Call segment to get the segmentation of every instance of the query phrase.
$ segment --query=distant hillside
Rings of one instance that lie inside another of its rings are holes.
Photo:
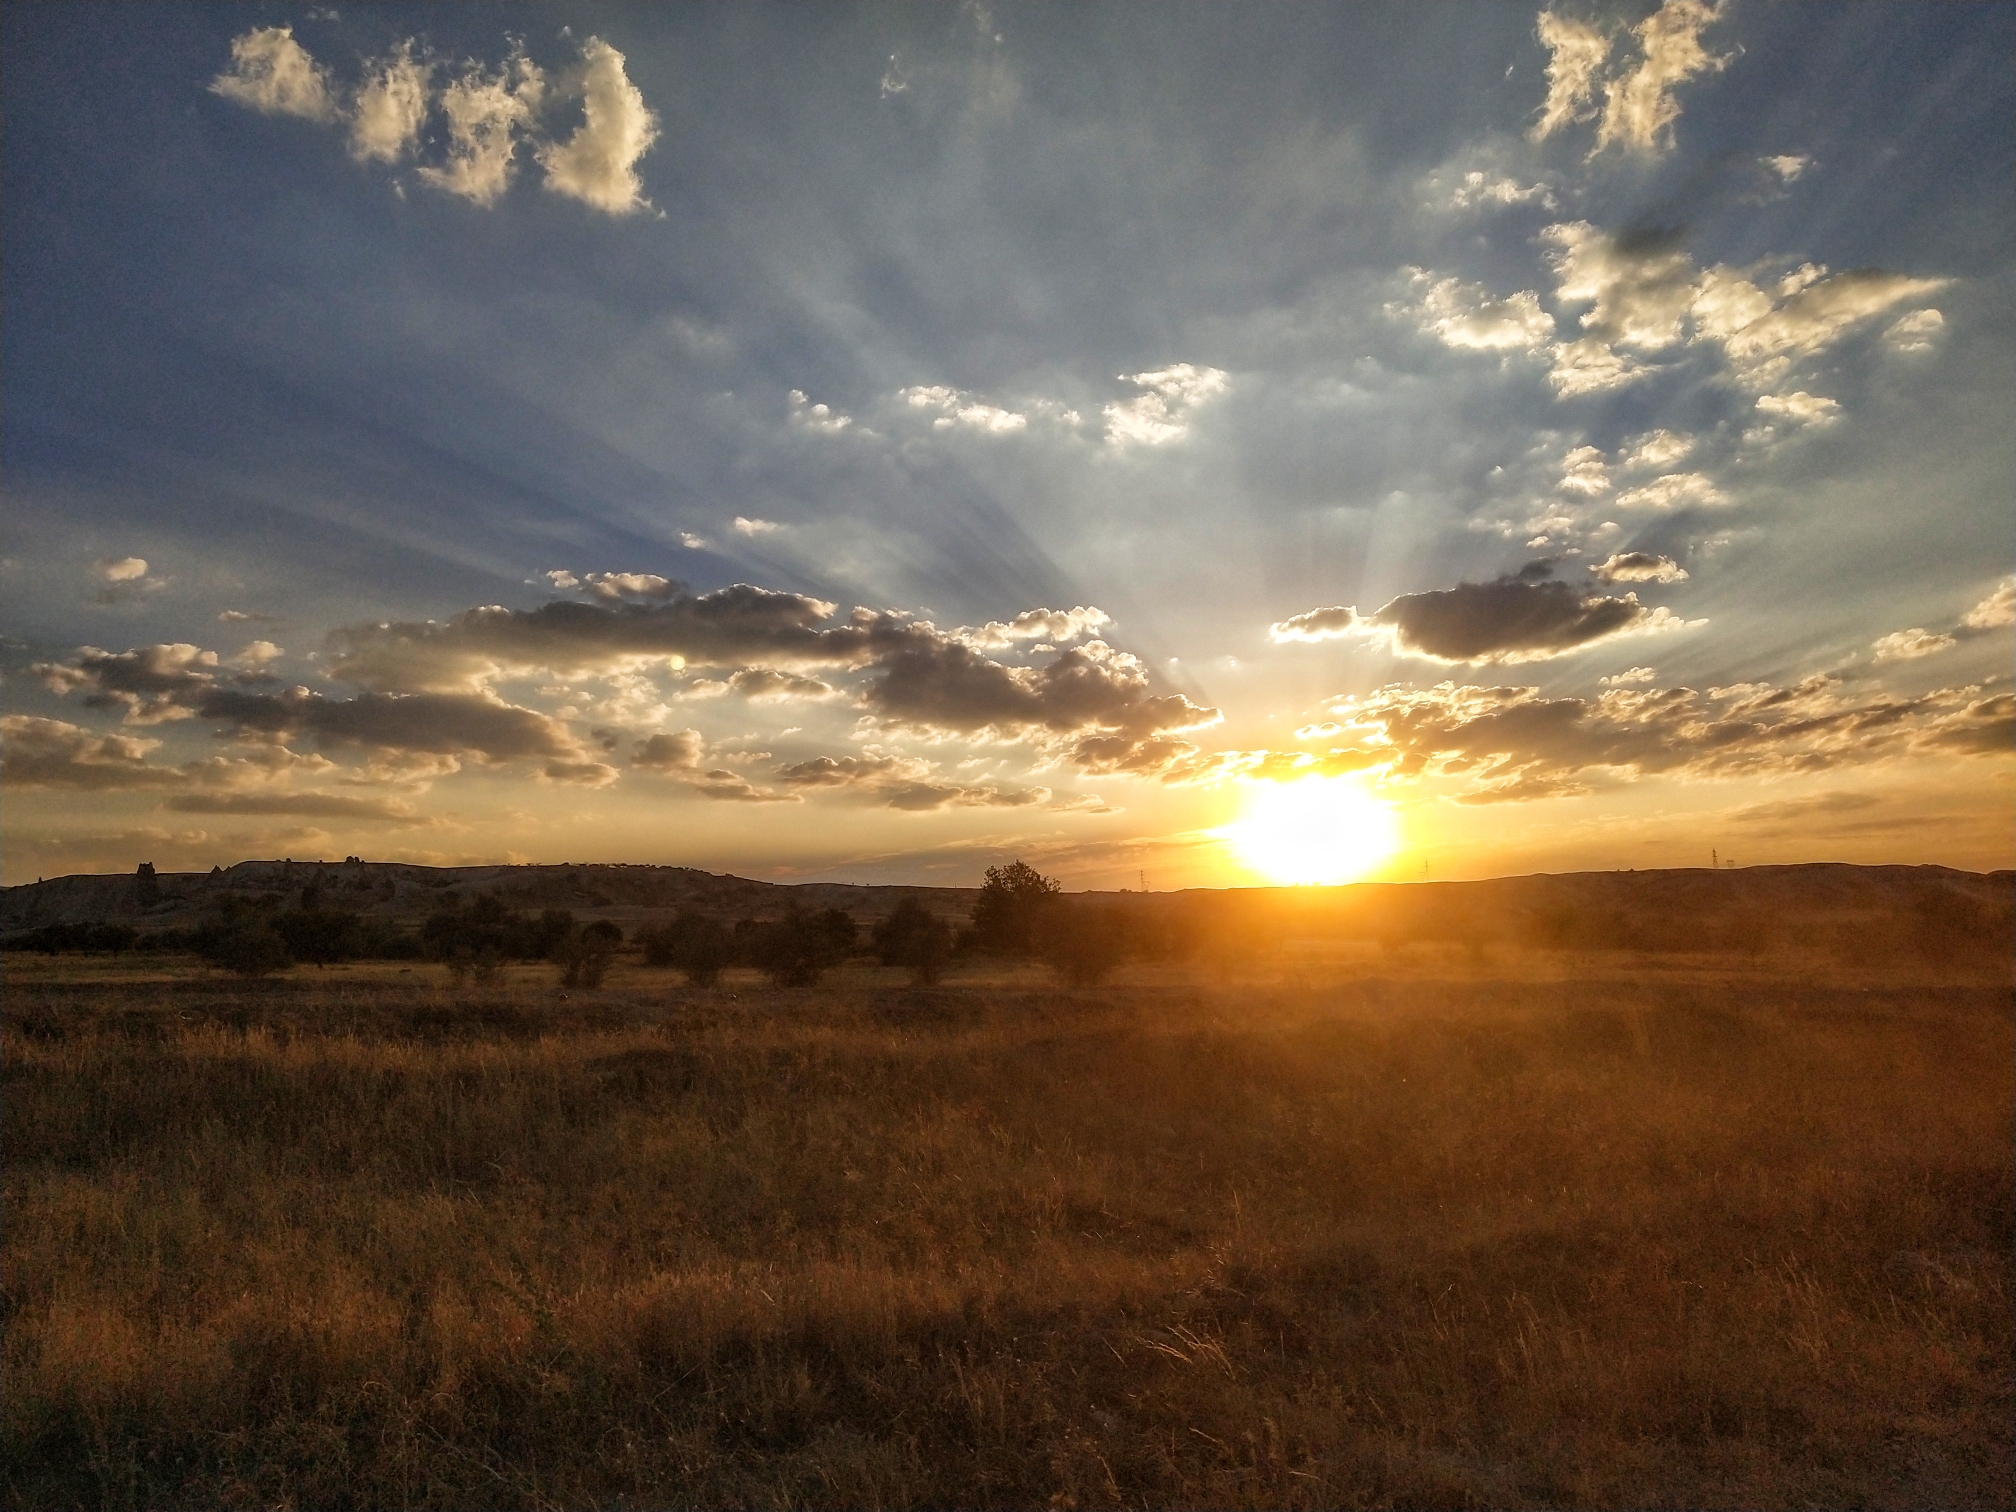
[[[1696,869],[1539,875],[1478,881],[1093,895],[1106,904],[1147,915],[1208,912],[1216,917],[1268,919],[1270,933],[1351,934],[1454,939],[1531,932],[1535,919],[1567,943],[1578,933],[1617,940],[1654,924],[1666,938],[1690,920],[1762,919],[1781,929],[1805,922],[1832,927],[1960,911],[1975,919],[2002,920],[2016,911],[2016,872],[1971,873],[1933,866],[1862,866],[1822,863],[1719,871]],[[195,926],[230,898],[299,907],[308,891],[321,908],[416,924],[451,899],[493,893],[514,910],[565,908],[581,918],[608,918],[629,930],[690,908],[728,919],[774,917],[792,900],[814,909],[841,908],[864,922],[883,917],[908,895],[946,917],[963,918],[971,909],[977,889],[768,883],[678,867],[615,865],[500,866],[437,868],[397,863],[248,861],[207,873],[75,875],[0,890],[0,935],[56,924],[112,921],[148,931]]]
[[[0,889],[0,933],[8,934],[55,923],[118,922],[149,931],[197,924],[226,899],[271,899],[293,906],[312,887],[320,907],[402,921],[423,919],[448,901],[491,892],[516,909],[565,908],[584,918],[610,918],[620,923],[655,921],[684,907],[732,917],[767,917],[782,911],[788,898],[813,908],[839,907],[866,919],[889,913],[901,897],[916,895],[938,912],[965,914],[976,890],[823,884],[779,885],[680,867],[605,865],[430,867],[400,863],[247,861],[206,873],[82,874]]]

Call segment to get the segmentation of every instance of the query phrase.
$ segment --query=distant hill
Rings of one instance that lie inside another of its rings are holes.
[[[2016,872],[1970,873],[1937,866],[1864,866],[1818,863],[1728,870],[1689,869],[1537,875],[1476,881],[1090,895],[1131,912],[1208,911],[1217,916],[1268,917],[1271,933],[1348,933],[1453,938],[1504,933],[1513,920],[1529,935],[1534,919],[1559,932],[1618,938],[1655,925],[1668,938],[1690,920],[1764,919],[1779,930],[1805,922],[1836,927],[1858,920],[1887,921],[1959,911],[1975,919],[2004,920],[2016,909]],[[0,934],[10,935],[56,923],[127,923],[145,932],[198,925],[229,897],[299,907],[309,889],[320,907],[416,924],[451,899],[493,893],[513,909],[565,908],[582,918],[609,918],[628,930],[690,908],[728,919],[773,917],[793,901],[812,909],[841,908],[864,922],[883,917],[907,896],[952,919],[969,914],[977,889],[770,883],[678,867],[623,865],[428,867],[401,863],[248,861],[207,873],[73,875],[0,890]]]

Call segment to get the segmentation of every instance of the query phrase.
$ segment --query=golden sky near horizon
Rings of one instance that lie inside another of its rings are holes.
[[[1537,11],[1482,4],[1416,10],[1220,8],[1051,7],[949,6],[428,12],[148,12],[115,31],[62,7],[8,14],[7,177],[0,862],[7,884],[76,870],[199,869],[248,857],[677,863],[765,878],[966,884],[1013,856],[1079,887],[1167,887],[1817,860],[2009,867],[2016,852],[2010,166],[2007,8],[1871,9],[1648,3]]]

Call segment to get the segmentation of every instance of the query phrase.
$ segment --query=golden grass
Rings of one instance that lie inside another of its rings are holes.
[[[1574,976],[1520,958],[1483,967],[1422,959],[1374,979],[1318,963],[1288,983],[1155,979],[1074,995],[1016,976],[919,992],[863,977],[808,991],[689,991],[641,970],[562,1000],[546,972],[457,996],[426,972],[303,973],[257,986],[13,971],[5,1030],[4,1493],[15,1506],[1558,1505],[2007,1505],[2011,1480],[2011,1019],[2006,986],[1705,970]]]

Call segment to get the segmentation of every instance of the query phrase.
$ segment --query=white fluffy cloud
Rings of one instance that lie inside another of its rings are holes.
[[[1632,440],[1622,451],[1620,465],[1629,471],[1666,470],[1685,458],[1693,449],[1696,440],[1691,436],[1662,429],[1656,429]]]
[[[584,107],[584,121],[565,142],[540,146],[535,156],[545,171],[545,187],[609,213],[621,215],[647,208],[635,165],[658,137],[658,119],[627,74],[624,55],[596,36],[583,43],[579,87]]]
[[[1690,575],[1670,557],[1634,551],[1614,554],[1591,570],[1593,575],[1603,582],[1652,582],[1668,584],[1686,580]]]
[[[1553,347],[1555,388],[1565,396],[1620,386],[1647,371],[1632,353],[1658,353],[1682,345],[1717,347],[1739,380],[1755,391],[1774,387],[1800,361],[1833,345],[1859,324],[1946,286],[1948,281],[1863,269],[1834,274],[1810,262],[1761,287],[1752,273],[1720,265],[1699,271],[1688,255],[1660,238],[1616,237],[1582,221],[1550,225],[1543,234],[1562,304],[1589,306],[1578,320],[1585,337]],[[1805,394],[1784,403],[1831,404]],[[1936,330],[1928,318],[1912,330]]]
[[[359,162],[396,163],[417,150],[429,159],[417,167],[421,182],[484,206],[495,205],[509,188],[521,144],[529,147],[549,189],[612,215],[648,208],[635,165],[658,137],[658,119],[628,76],[623,55],[597,36],[582,43],[580,64],[555,82],[520,50],[495,69],[473,59],[436,88],[437,67],[414,38],[365,63],[355,88],[340,88],[284,26],[251,29],[232,41],[232,65],[210,84],[214,93],[267,114],[290,115],[347,127],[350,154]],[[583,119],[562,142],[548,136],[541,124],[560,100],[580,100]],[[425,124],[436,111],[447,136],[445,152],[425,151]]]
[[[1951,634],[1928,631],[1920,626],[1880,636],[1872,645],[1876,661],[1908,660],[1930,655],[1949,648],[1957,643]]]
[[[1541,140],[1569,124],[1590,118],[1595,112],[1594,99],[1600,73],[1612,47],[1611,38],[1594,26],[1547,11],[1538,16],[1537,34],[1550,55],[1546,70],[1548,94],[1530,134]]]
[[[1607,83],[1604,109],[1596,139],[1596,150],[1615,145],[1646,152],[1671,143],[1672,127],[1681,112],[1674,91],[1696,75],[1725,67],[1731,55],[1713,56],[1701,45],[1700,33],[1721,16],[1721,6],[1704,4],[1701,0],[1667,0],[1662,7],[1632,30],[1642,51],[1638,66]]]
[[[269,115],[288,115],[321,122],[334,121],[338,112],[326,73],[293,37],[290,26],[256,28],[232,39],[232,65],[211,82],[211,92]]]
[[[1019,433],[1027,429],[1027,415],[982,402],[951,387],[940,385],[916,385],[898,391],[898,397],[912,408],[934,412],[933,427],[940,430],[964,428],[995,435]]]
[[[1992,592],[1969,610],[1960,622],[1967,630],[1981,631],[2008,627],[2016,623],[2016,576],[2004,577]]]
[[[790,422],[793,426],[820,434],[837,435],[852,425],[852,417],[835,411],[828,404],[812,402],[803,390],[794,389],[789,392]]]
[[[1627,43],[1615,68],[1609,67],[1616,40],[1599,26],[1546,11],[1538,17],[1537,34],[1550,55],[1546,70],[1548,92],[1530,134],[1537,140],[1598,115],[1595,99],[1600,86],[1604,99],[1592,154],[1613,146],[1648,152],[1671,144],[1674,125],[1681,113],[1675,91],[1695,76],[1724,68],[1734,55],[1712,55],[1701,43],[1701,32],[1720,18],[1722,7],[1697,0],[1666,0],[1659,10],[1630,30],[1637,57]]]
[[[366,76],[356,93],[350,121],[350,151],[358,161],[396,162],[415,144],[427,114],[430,65],[417,57],[410,39],[389,55],[368,66]]]
[[[445,163],[422,166],[419,171],[423,181],[484,206],[492,205],[507,189],[520,136],[530,125],[546,89],[542,70],[521,54],[493,73],[472,62],[461,76],[443,87],[440,104],[448,123],[450,146]]]
[[[1553,190],[1543,182],[1524,186],[1510,176],[1489,174],[1481,170],[1470,170],[1464,174],[1449,194],[1448,203],[1451,209],[1466,210],[1536,204],[1551,210],[1557,203]]]
[[[1926,308],[1905,314],[1887,328],[1884,338],[1887,345],[1894,351],[1908,355],[1930,351],[1943,333],[1945,323],[1943,315],[1938,309]]]
[[[1495,352],[1534,351],[1553,337],[1554,320],[1540,308],[1537,293],[1522,290],[1498,300],[1482,287],[1450,277],[1437,279],[1422,269],[1409,269],[1410,281],[1420,293],[1414,304],[1389,306],[1389,313],[1417,321],[1421,329],[1454,348]]]
[[[1599,448],[1585,445],[1571,450],[1562,460],[1563,473],[1557,487],[1560,492],[1578,494],[1587,498],[1607,492],[1611,485],[1603,453]]]
[[[1104,611],[1092,606],[1078,606],[1069,610],[1033,609],[1020,613],[1008,622],[992,621],[978,628],[966,627],[954,632],[954,637],[970,647],[984,650],[1001,649],[1021,641],[1066,642],[1112,622]]]
[[[1673,473],[1660,476],[1651,482],[1620,494],[1615,501],[1620,508],[1637,509],[1671,510],[1685,507],[1716,507],[1728,504],[1731,500],[1706,475],[1698,473]]]
[[[142,579],[147,575],[148,563],[144,558],[131,557],[102,559],[95,564],[100,577],[109,584],[127,583]]]
[[[1223,370],[1180,363],[1158,370],[1122,376],[1121,381],[1137,385],[1146,391],[1133,399],[1108,403],[1104,408],[1107,442],[1117,446],[1135,445],[1160,446],[1181,440],[1189,434],[1191,412],[1228,391],[1230,378]]]
[[[1270,626],[1270,638],[1277,643],[1305,642],[1314,643],[1359,633],[1363,623],[1355,608],[1347,606],[1327,606],[1304,612]]]

